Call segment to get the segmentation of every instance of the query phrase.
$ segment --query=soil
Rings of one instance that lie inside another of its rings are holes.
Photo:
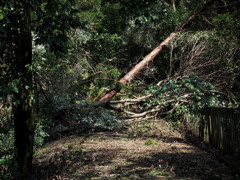
[[[155,121],[139,123],[134,124],[127,129],[115,132],[94,132],[83,135],[74,135],[68,136],[47,144],[43,147],[39,148],[35,156],[34,162],[36,169],[36,179],[87,180],[139,180],[170,179],[187,179],[191,180],[204,179],[238,179],[238,177],[232,175],[231,169],[224,164],[219,158],[202,144],[195,145],[189,141],[177,131],[172,128],[166,121],[160,120]]]

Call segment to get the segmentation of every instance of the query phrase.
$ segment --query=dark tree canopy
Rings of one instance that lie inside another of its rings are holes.
[[[131,118],[144,118],[148,116],[169,118],[173,122],[181,120],[185,114],[199,112],[206,106],[216,106],[239,107],[240,95],[240,54],[239,50],[240,34],[240,0],[90,0],[0,0],[0,143],[0,176],[2,171],[1,165],[7,166],[10,159],[14,159],[17,166],[17,176],[21,179],[29,176],[32,172],[32,162],[34,149],[44,144],[44,139],[49,141],[57,137],[54,133],[68,126],[73,129],[70,133],[79,132],[78,126],[85,130],[90,129],[113,130],[123,126],[125,117]],[[7,147],[3,137],[11,142],[11,146]]]
[[[32,166],[34,135],[35,122],[34,115],[34,100],[33,75],[32,52],[33,48],[32,41],[34,40],[35,43],[44,45],[50,49],[50,51],[67,53],[67,33],[73,28],[79,27],[80,23],[77,17],[75,16],[76,10],[74,6],[75,1],[59,1],[25,0],[13,1],[3,1],[0,5],[0,11],[1,15],[0,22],[0,28],[1,34],[0,38],[1,64],[1,77],[3,81],[1,92],[6,95],[12,95],[12,105],[14,122],[15,138],[15,155],[19,176],[23,178],[31,173]]]

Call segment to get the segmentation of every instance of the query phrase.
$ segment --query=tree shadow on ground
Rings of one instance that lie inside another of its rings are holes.
[[[73,150],[70,147],[70,149],[63,151],[65,152],[57,153],[48,160],[50,161],[45,161],[44,163],[36,164],[35,168],[37,172],[36,173],[40,178],[38,179],[54,179],[54,177],[61,177],[66,176],[71,177],[75,179],[84,179],[94,177],[98,177],[99,173],[98,172],[94,167],[99,166],[106,166],[112,163],[112,161],[117,155],[117,153],[121,152],[121,149],[111,150],[107,150],[105,149],[96,151],[96,150],[85,152]],[[78,174],[75,173],[78,172]]]
[[[149,179],[232,179],[230,170],[227,168],[214,157],[203,151],[198,151],[194,148],[188,147],[182,147],[181,149],[174,147],[174,146],[168,149],[163,149],[158,152],[152,152],[145,155],[140,155],[132,157],[127,155],[127,151],[123,148],[106,149],[106,148],[93,149],[85,151],[79,148],[72,147],[69,145],[67,149],[53,149],[54,153],[50,158],[42,162],[36,162],[36,172],[38,179],[83,179],[81,180],[90,179],[137,179],[142,180]],[[168,143],[171,142],[176,142],[187,143],[182,138],[172,137],[162,137],[161,140]],[[101,137],[103,141],[110,137],[117,139],[124,137],[123,135],[116,135],[108,134],[107,136]],[[120,156],[122,161],[116,161]],[[187,152],[182,152],[185,148]],[[133,151],[130,147],[129,152]],[[51,150],[49,148],[48,154]]]
[[[171,179],[212,179],[227,179],[231,178],[230,172],[227,172],[225,168],[220,164],[216,161],[211,159],[202,159],[202,154],[192,153],[165,153],[161,152],[159,153],[153,153],[147,157],[144,157],[136,159],[130,159],[131,164],[126,166],[120,166],[116,169],[121,172],[124,172],[124,176],[129,177],[133,174],[137,174],[140,179],[156,179],[165,177]],[[139,169],[143,169],[140,172]]]

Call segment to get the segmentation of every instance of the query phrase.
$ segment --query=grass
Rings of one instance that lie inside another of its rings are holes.
[[[150,171],[148,175],[153,178],[155,178],[161,176],[165,176],[169,178],[170,178],[174,177],[171,175],[171,173],[165,171],[153,169],[153,170]]]
[[[156,145],[158,144],[156,140],[151,138],[149,139],[147,139],[144,144],[145,145],[147,146]]]
[[[118,140],[122,142],[127,142],[129,140],[126,138],[122,138]]]

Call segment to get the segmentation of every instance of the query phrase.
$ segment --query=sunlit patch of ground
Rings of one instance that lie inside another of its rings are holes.
[[[193,145],[186,140],[177,132],[172,130],[168,124],[164,121],[160,120],[156,122],[141,126],[137,126],[123,132],[103,132],[93,133],[86,136],[69,136],[48,144],[44,147],[40,148],[35,158],[36,172],[39,179],[68,179],[91,180],[117,179],[122,180],[134,179],[138,180],[153,179],[231,179],[230,170],[223,164],[219,162],[217,158]]]

